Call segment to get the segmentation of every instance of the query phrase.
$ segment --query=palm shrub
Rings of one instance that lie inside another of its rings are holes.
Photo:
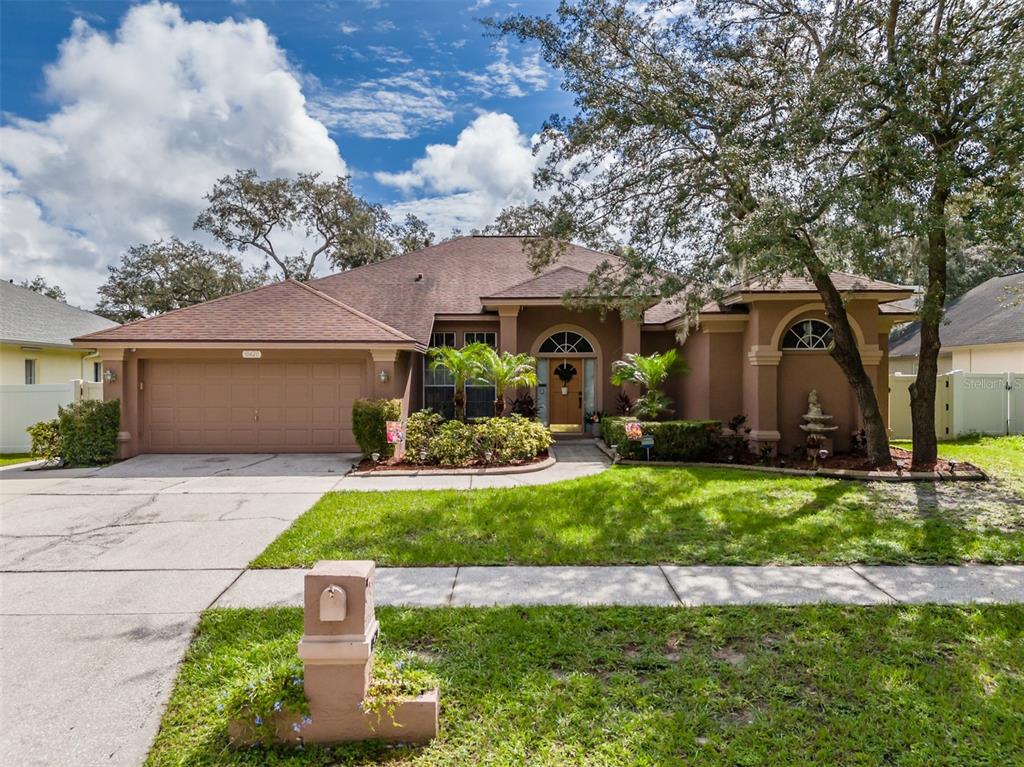
[[[672,400],[659,389],[671,374],[688,374],[689,369],[685,361],[679,355],[676,349],[670,349],[663,353],[654,353],[647,356],[633,353],[626,354],[624,359],[613,363],[611,381],[614,385],[635,384],[642,388],[643,392],[632,406],[632,414],[644,419],[654,420],[662,413],[671,413]]]
[[[480,358],[484,350],[490,350],[490,347],[482,343],[474,343],[459,349],[447,346],[436,347],[429,350],[429,367],[432,372],[442,368],[453,378],[454,390],[453,400],[456,420],[465,422],[465,387],[467,382],[480,379],[481,372]]]
[[[513,354],[506,351],[500,353],[487,345],[478,354],[479,374],[477,380],[495,386],[494,416],[499,417],[503,415],[505,408],[505,391],[514,388],[530,388],[537,385],[536,360],[527,354]]]

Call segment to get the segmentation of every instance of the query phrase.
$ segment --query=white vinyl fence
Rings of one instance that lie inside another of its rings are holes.
[[[56,418],[59,406],[69,405],[82,399],[102,399],[102,383],[85,382],[80,380],[72,380],[65,384],[0,385],[0,452],[7,453],[27,452],[32,444],[26,429],[37,422]]]
[[[993,435],[1024,434],[1024,375],[1017,373],[972,373],[961,370],[937,376],[935,424],[936,434],[941,441],[969,434],[986,434]],[[895,439],[910,439],[912,435],[909,386],[917,376],[896,374],[889,378],[889,413],[891,437]]]

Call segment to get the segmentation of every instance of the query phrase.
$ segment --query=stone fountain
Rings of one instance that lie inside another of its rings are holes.
[[[831,455],[834,451],[830,433],[838,429],[837,425],[830,425],[834,417],[823,413],[816,390],[812,390],[808,397],[808,412],[801,417],[808,422],[799,426],[807,435],[807,456],[817,463],[820,451],[825,450]]]

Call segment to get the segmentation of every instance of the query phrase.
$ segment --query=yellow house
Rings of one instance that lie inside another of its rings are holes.
[[[22,452],[30,446],[25,428],[35,422],[56,416],[58,406],[69,404],[82,396],[90,396],[91,392],[85,392],[72,381],[99,382],[102,378],[100,359],[93,349],[74,348],[71,337],[118,326],[115,322],[5,281],[0,281],[0,452]]]

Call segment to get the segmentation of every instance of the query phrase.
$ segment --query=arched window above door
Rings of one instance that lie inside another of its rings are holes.
[[[548,337],[540,346],[538,352],[544,354],[590,354],[595,353],[592,344],[580,334],[573,331],[559,331]]]
[[[826,350],[831,347],[833,340],[833,329],[828,323],[817,319],[804,319],[793,324],[786,332],[783,338],[781,346],[782,350]]]

